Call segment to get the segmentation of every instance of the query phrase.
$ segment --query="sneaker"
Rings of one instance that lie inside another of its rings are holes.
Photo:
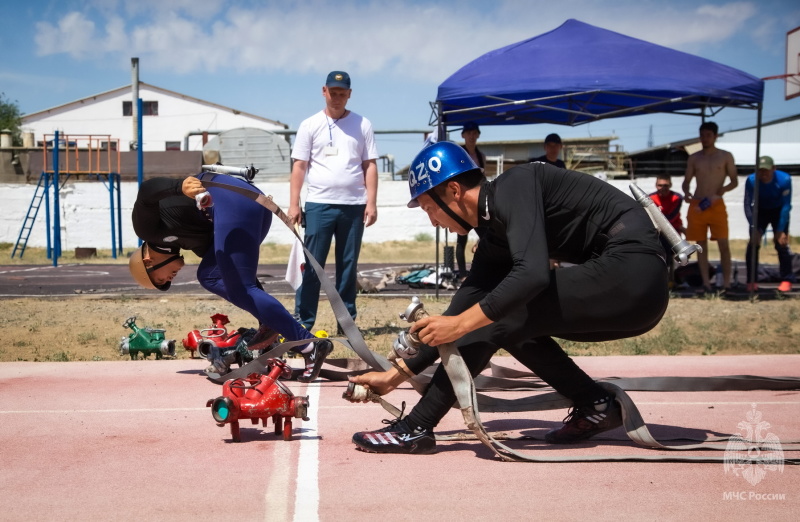
[[[436,443],[434,434],[432,430],[419,427],[411,430],[405,419],[395,419],[390,421],[384,420],[388,425],[382,429],[375,431],[358,432],[353,435],[352,440],[358,450],[371,453],[420,454],[431,454],[436,452]]]
[[[255,333],[247,342],[249,350],[256,351],[260,353],[270,348],[278,339],[279,333],[265,325],[261,325]]]
[[[305,363],[305,369],[302,375],[298,377],[298,381],[307,383],[316,379],[319,375],[323,363],[325,359],[333,350],[333,345],[331,341],[326,339],[315,343],[313,349],[307,353],[302,353]]]
[[[788,281],[782,281],[778,287],[778,291],[781,292],[790,292],[792,289],[792,283]]]
[[[575,406],[563,421],[564,425],[560,428],[549,432],[545,435],[546,442],[553,444],[568,444],[582,441],[600,433],[616,428],[622,425],[621,409],[613,398],[607,398],[605,401],[586,406]]]
[[[230,351],[224,355],[217,346],[213,346],[210,350],[208,358],[210,365],[203,370],[207,375],[212,374],[224,375],[230,371],[230,365],[236,361],[236,351]]]
[[[759,288],[757,283],[747,283],[747,292],[758,292]]]

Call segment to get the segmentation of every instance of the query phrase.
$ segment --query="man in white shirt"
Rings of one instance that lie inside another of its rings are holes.
[[[346,105],[352,92],[350,76],[344,71],[333,71],[328,76],[322,92],[326,105],[324,109],[302,122],[298,130],[291,156],[294,160],[291,175],[289,217],[294,224],[301,221],[300,194],[303,184],[307,180],[307,194],[305,202],[305,245],[324,268],[332,239],[335,238],[336,288],[352,317],[356,319],[357,266],[364,228],[375,223],[377,216],[377,153],[372,126],[369,120],[347,109]],[[313,270],[305,270],[301,287],[297,290],[295,311],[301,323],[310,330],[316,321],[321,282]]]

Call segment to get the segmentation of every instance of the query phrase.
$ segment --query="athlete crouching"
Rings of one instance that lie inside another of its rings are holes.
[[[420,151],[409,170],[410,207],[425,210],[433,226],[441,226],[461,235],[476,227],[480,238],[470,272],[443,315],[420,319],[411,328],[427,346],[417,357],[402,361],[401,369],[369,373],[350,378],[380,394],[388,393],[412,374],[417,374],[438,359],[437,345],[456,341],[473,377],[483,370],[496,350],[502,347],[574,404],[562,427],[546,433],[546,441],[557,444],[577,442],[622,425],[621,413],[616,401],[565,354],[553,337],[582,342],[597,342],[636,336],[651,330],[661,319],[668,304],[667,267],[656,230],[643,208],[625,193],[589,175],[537,162],[513,167],[491,182],[484,182],[479,169],[459,145],[441,141]],[[436,446],[433,430],[454,403],[456,397],[444,368],[439,366],[421,400],[403,420],[395,419],[384,429],[355,433],[353,440],[359,450],[382,453],[434,453]],[[550,258],[575,265],[551,270]]]
[[[197,277],[202,287],[249,313],[259,321],[259,331],[250,343],[255,343],[276,331],[289,341],[315,339],[313,335],[301,326],[277,299],[264,291],[257,277],[260,246],[270,230],[272,213],[252,199],[227,188],[213,187],[208,189],[214,205],[200,210],[194,198],[207,190],[202,184],[203,179],[258,193],[258,189],[246,181],[227,175],[205,172],[184,179],[153,178],[142,183],[132,212],[133,228],[144,243],[131,256],[129,265],[132,276],[142,287],[164,291],[169,289],[174,278],[185,264],[179,250],[191,250],[202,259],[197,270]],[[317,378],[325,358],[332,350],[332,342],[325,340],[296,348],[305,358],[305,369],[299,380],[308,382]],[[227,373],[230,361],[215,359],[207,372]]]

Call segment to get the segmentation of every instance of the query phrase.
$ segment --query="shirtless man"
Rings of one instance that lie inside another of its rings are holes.
[[[709,278],[707,241],[709,228],[711,239],[718,243],[723,273],[723,291],[729,290],[731,281],[731,257],[728,236],[728,221],[726,208],[722,198],[723,194],[736,188],[738,184],[737,173],[732,153],[715,148],[718,131],[718,125],[712,122],[704,122],[699,129],[699,135],[702,146],[702,150],[693,154],[689,157],[682,187],[686,201],[690,204],[687,215],[686,239],[698,243],[704,250],[697,256],[705,292],[711,292],[711,286]],[[695,192],[690,191],[692,179],[696,181]],[[731,180],[725,185],[726,177]]]

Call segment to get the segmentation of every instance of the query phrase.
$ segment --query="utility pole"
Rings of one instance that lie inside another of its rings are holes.
[[[132,135],[132,139],[129,145],[131,151],[137,150],[139,146],[138,139],[139,133],[138,124],[139,120],[138,116],[139,110],[138,104],[139,94],[139,61],[138,57],[133,57],[131,60],[131,72],[132,94],[132,127],[133,131]]]

